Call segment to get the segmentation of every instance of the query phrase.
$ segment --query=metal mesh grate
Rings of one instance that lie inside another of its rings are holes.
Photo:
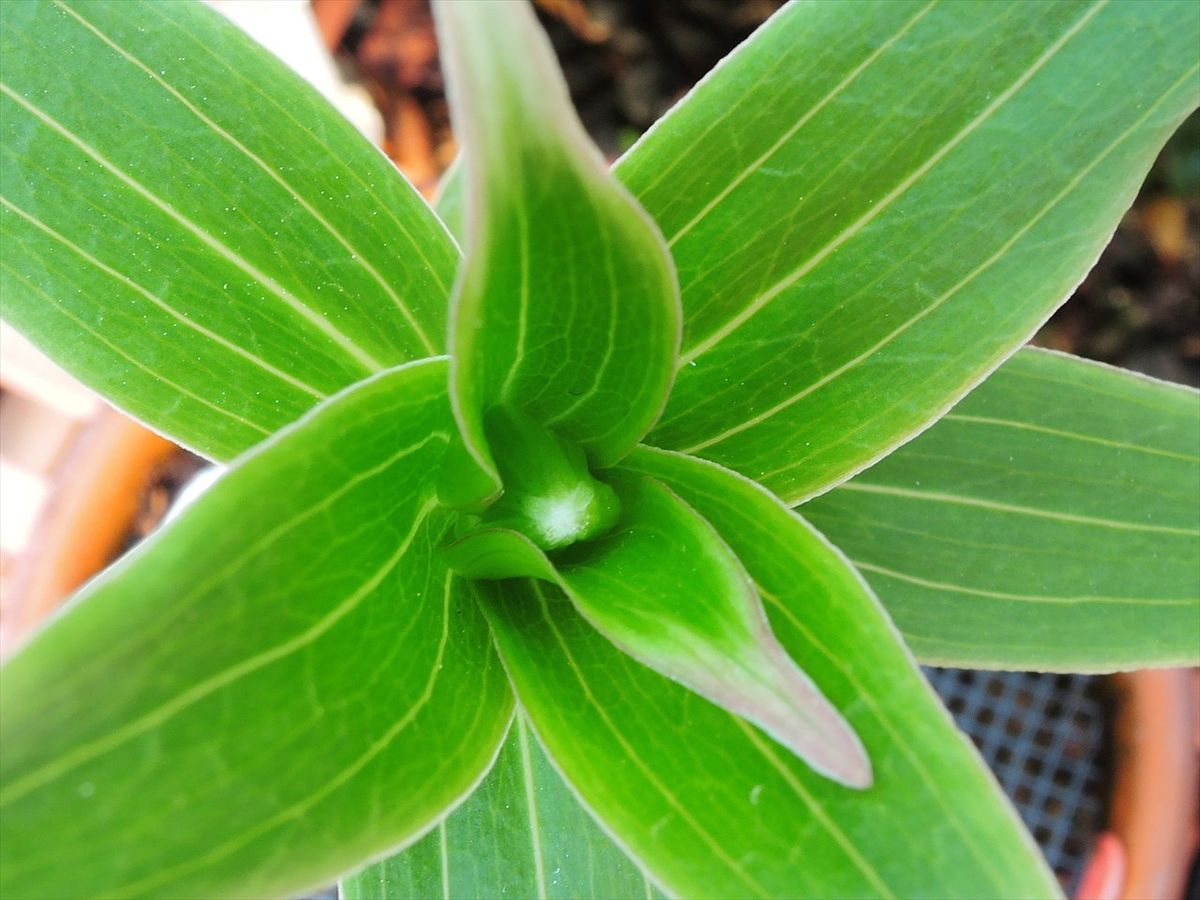
[[[1104,827],[1109,769],[1105,748],[1108,742],[1108,711],[1101,680],[1095,676],[928,668],[924,671],[963,731],[970,736],[1037,841],[1065,889],[1074,889],[1094,840]]]

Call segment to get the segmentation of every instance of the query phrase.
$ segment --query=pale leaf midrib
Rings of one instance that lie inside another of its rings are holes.
[[[771,894],[726,853],[722,845],[697,822],[687,809],[661,782],[650,768],[635,751],[609,717],[606,710],[596,699],[564,637],[559,630],[549,610],[547,600],[538,582],[531,582],[538,599],[543,619],[552,632],[572,671],[589,702],[600,718],[637,767],[676,812],[727,867],[758,895],[766,899]]]
[[[768,23],[753,32],[732,54],[720,61],[699,80],[666,114],[651,125],[613,165],[613,170],[619,177],[622,169],[636,160],[643,144],[653,139],[652,135],[669,123],[689,105],[686,101],[703,91],[709,81],[716,78],[724,67],[734,62],[742,53],[750,53],[750,48],[775,36]],[[638,195],[644,197],[662,182],[667,179],[686,158],[684,154],[673,154],[664,165],[657,166],[653,176],[645,183],[637,186]],[[690,137],[693,144],[702,144],[713,131],[739,112],[740,104],[733,104],[724,106],[721,113],[698,132],[694,132]],[[781,22],[796,14],[797,5],[788,5],[776,13],[775,19]],[[787,60],[785,54],[776,54],[776,63],[755,83],[755,88],[761,84],[761,79],[771,74],[777,65]]]
[[[874,346],[805,389],[749,421],[735,426],[713,439],[707,439],[698,447],[705,448],[756,425],[797,402],[867,359],[883,346],[903,333],[942,305],[984,271],[1000,260],[1012,245],[1021,239],[1112,152],[1127,139],[1166,102],[1177,89],[1191,78],[1200,68],[1198,63],[1171,86],[1145,114],[1071,180],[1065,188],[1024,227],[1010,238],[996,253],[928,307],[900,326]],[[910,429],[869,460],[841,476],[841,480],[823,486],[816,494],[834,487],[862,471],[916,435]],[[1001,354],[990,361],[982,374],[975,374],[959,387],[944,408],[949,409],[963,394],[1003,363],[1009,354]],[[758,476],[764,481],[802,467],[811,457],[804,457]],[[867,420],[849,434],[859,432],[874,420]],[[697,447],[682,452],[693,453]]]
[[[864,875],[881,897],[893,898],[897,897],[878,872],[847,836],[828,815],[823,807],[788,767],[784,765],[772,748],[755,731],[749,724],[738,716],[734,716],[733,720],[749,741],[777,772],[811,811],[842,851]]]
[[[1098,0],[1066,30],[1007,88],[976,116],[878,202],[790,273],[748,303],[745,307],[709,336],[681,353],[680,366],[686,365],[717,344],[860,232],[893,204],[966,139],[974,133],[1029,82],[1110,0]]]
[[[224,55],[214,53],[212,48],[198,40],[171,16],[160,16],[160,21],[190,41],[199,50],[205,53],[213,63],[220,66],[229,78],[237,80],[243,87],[244,91],[269,104],[316,145],[322,147],[331,157],[338,154],[325,143],[323,137],[312,130],[307,123],[297,118],[289,107],[280,103],[273,94],[262,91],[258,82],[248,79],[243,71],[230,63]],[[350,165],[343,170],[375,201],[373,209],[380,212],[395,225],[417,257],[424,263],[425,269],[446,297],[450,289],[438,269],[425,254],[426,244],[413,236],[404,220],[395,214],[393,202],[379,194],[374,185],[364,180],[358,166]],[[453,249],[452,257],[456,260],[461,257],[457,242],[435,213],[431,218]],[[427,206],[418,192],[408,186],[416,203]],[[157,11],[157,5],[151,4],[146,11]]]
[[[328,395],[315,387],[269,363],[240,345],[207,328],[171,306],[149,290],[95,257],[54,229],[4,196],[0,196],[0,204],[99,271],[138,294],[178,322],[202,337],[241,357],[266,373],[311,396],[318,401],[326,399]],[[56,307],[66,309],[61,303],[55,302]]]
[[[222,258],[243,271],[266,291],[281,300],[287,306],[320,331],[336,346],[357,363],[370,375],[380,371],[385,367],[326,319],[281,285],[137,181],[60,123],[26,99],[4,82],[0,82],[0,92],[11,99],[37,120],[86,155],[116,179],[174,221]]]
[[[1114,491],[1131,495],[1135,493],[1152,501],[1165,501],[1176,505],[1186,491],[1178,478],[1158,479],[1149,477],[1157,472],[1136,471],[1137,480],[1133,480],[1134,471],[1117,469],[1112,460],[1104,460],[1101,466],[1087,465],[1080,459],[1076,465],[1052,471],[1027,462],[1029,456],[1034,456],[1029,447],[1003,447],[1008,459],[999,458],[985,449],[931,446],[915,443],[904,450],[903,462],[921,472],[945,471],[945,466],[958,469],[959,483],[976,485],[983,479],[999,479],[1010,486],[1018,483],[1047,485],[1039,494],[1044,499],[1065,494],[1070,497],[1101,496]],[[1063,449],[1046,442],[1035,449],[1056,456],[1055,462],[1062,466]],[[876,472],[865,477],[864,482],[869,483],[880,474]],[[1199,478],[1200,471],[1192,470]],[[968,482],[967,471],[972,473]]]
[[[273,431],[215,404],[203,397],[178,384],[152,369],[111,342],[64,306],[56,302],[55,298],[30,281],[27,276],[0,260],[0,268],[22,282],[27,289],[41,297],[51,309],[67,318],[77,327],[126,362],[185,397],[200,404],[218,414],[255,431],[264,437],[269,436]]]
[[[899,41],[937,4],[938,0],[930,0],[895,33],[877,47],[829,92],[811,107],[762,154],[739,173],[694,216],[667,240],[668,247],[672,247],[731,193],[766,162],[818,113],[837,97],[880,57]]]
[[[536,796],[527,731],[522,714],[516,716],[516,725],[520,756],[524,792],[525,796],[532,857],[534,864],[536,896],[539,900],[544,900],[547,896],[544,855],[541,844],[540,828],[536,800]]]
[[[187,708],[259,669],[292,655],[312,643],[360,605],[363,599],[379,586],[406,554],[429,515],[438,505],[435,497],[422,503],[408,533],[404,536],[397,549],[364,583],[313,625],[294,637],[272,648],[249,657],[223,671],[201,681],[137,719],[101,737],[97,738],[13,781],[0,792],[0,809],[48,782],[166,722]]]
[[[1017,368],[1010,366],[996,374],[1005,378],[1023,379],[1053,386],[1084,390],[1091,395],[1108,398],[1124,403],[1132,403],[1158,414],[1178,415],[1178,400],[1183,399],[1194,402],[1198,399],[1197,389],[1185,385],[1158,380],[1134,371],[1114,368],[1102,363],[1036,347],[1028,347],[1022,352],[1044,358],[1063,358],[1075,361],[1106,375],[1117,375],[1156,389],[1154,393],[1145,390],[1132,394],[1126,391],[1108,390],[1099,384],[1091,383],[1085,384],[1078,380],[1056,377],[1041,371],[1032,371],[1026,367]],[[1166,402],[1154,403],[1155,399]]]
[[[1028,594],[996,591],[927,579],[857,559],[851,559],[854,566],[865,572],[870,572],[932,590],[1023,603],[1072,606],[1101,605],[1158,607],[1200,606],[1200,601],[1184,599],[1102,596],[1096,595],[1061,596]]]
[[[958,808],[943,797],[939,789],[941,782],[930,773],[919,754],[910,747],[906,736],[899,732],[880,708],[874,697],[837,655],[831,652],[817,637],[815,633],[801,622],[786,605],[761,582],[756,580],[755,586],[764,605],[769,603],[783,615],[805,638],[851,685],[916,770],[962,838],[964,843],[982,867],[997,877],[997,884],[1004,885],[1003,873],[996,869],[991,855],[977,843],[974,830],[959,817]],[[705,498],[719,507],[729,505],[731,498],[691,484],[688,492]],[[855,575],[856,581],[882,615],[882,610],[862,576]],[[696,459],[695,463],[713,470],[725,471],[719,464]],[[783,506],[786,514],[795,521],[803,522],[796,512]],[[667,451],[651,448],[652,453],[679,456],[678,451]],[[766,494],[766,489],[752,482],[743,482]],[[782,506],[782,501],[771,496],[771,502]],[[728,473],[730,478],[743,478],[735,473]],[[839,550],[831,550],[843,560]],[[805,524],[811,533],[816,534],[809,525]]]
[[[962,529],[952,527],[947,531],[930,531],[928,526],[912,525],[906,527],[895,519],[866,517],[860,508],[853,506],[853,512],[847,513],[843,507],[834,513],[825,508],[814,514],[806,504],[795,508],[796,512],[816,522],[837,524],[869,531],[881,539],[899,534],[898,540],[906,542],[916,540],[938,545],[940,557],[961,558],[964,554],[975,552],[991,555],[1005,554],[1028,555],[1043,561],[1044,556],[1056,561],[1067,559],[1091,566],[1111,561],[1110,547],[1096,547],[1096,542],[1086,542],[1085,546],[1090,552],[1080,552],[1078,546],[1067,549],[1048,547],[1044,541],[1035,541],[1032,545],[988,543],[965,539]],[[1010,528],[1004,537],[1009,538],[1014,530]],[[827,496],[839,496],[837,491]],[[880,531],[888,534],[880,536]]]
[[[1025,672],[1034,664],[1039,671],[1109,675],[1116,671],[1129,671],[1147,668],[1145,659],[1128,654],[1129,646],[1120,638],[1113,635],[1111,645],[1099,648],[1107,654],[1103,663],[1096,663],[1096,653],[1083,654],[1060,641],[1045,643],[1034,642],[1027,635],[1021,638],[1019,653],[1039,655],[1035,664],[1019,654],[1014,660],[1011,647],[1004,647],[1002,656],[997,654],[995,644],[986,640],[974,641],[937,635],[923,635],[906,628],[903,632],[906,640],[919,656],[923,665]],[[1194,654],[1155,655],[1154,668],[1188,668],[1196,666]],[[953,649],[959,653],[934,653],[926,649],[926,645]],[[1117,654],[1127,654],[1118,660]]]
[[[448,838],[445,817],[438,824],[439,858],[443,900],[451,900],[450,869]]]
[[[543,422],[548,428],[566,419],[597,394],[602,379],[610,364],[615,347],[615,339],[618,317],[614,314],[608,317],[608,327],[605,352],[593,373],[592,381],[588,388],[568,406]],[[618,307],[613,293],[616,288],[616,279],[613,265],[612,250],[607,233],[601,224],[602,237],[601,242],[608,289],[609,309],[615,311]],[[589,193],[587,198],[595,216],[597,223],[601,223],[602,214],[596,209],[594,200]]]
[[[183,875],[223,858],[263,834],[290,820],[299,819],[314,806],[357,775],[401,733],[407,728],[430,700],[442,670],[449,637],[451,584],[454,578],[453,573],[447,573],[443,594],[442,627],[435,659],[421,694],[414,701],[400,718],[394,723],[348,766],[306,798],[197,858],[157,872],[137,881],[106,892],[101,897],[114,900],[144,893]],[[435,498],[426,504],[431,508],[437,505]],[[393,558],[397,563],[402,553],[397,551],[398,555]],[[424,515],[417,522],[423,522]]]
[[[1200,536],[1200,530],[1108,519],[987,500],[981,498],[935,491],[920,490],[898,486],[852,481],[839,486],[839,490],[886,495],[926,501],[964,505],[999,512],[1023,515],[1077,524],[1122,530],[1193,536]]]
[[[997,250],[949,289],[867,349],[794,394],[751,417],[682,451],[692,455],[760,424],[799,402],[860,365],[941,307],[994,265],[1003,260],[1008,252],[1071,193],[1116,149],[1133,135],[1200,66],[1199,64],[1178,81],[1132,125],[1087,165],[1077,172],[1055,196],[1031,217],[1029,221],[1005,240]],[[764,479],[789,471],[808,461],[805,457],[763,475]]]
[[[1200,462],[1200,456],[1104,438],[1097,436],[1040,425],[1034,423],[961,413],[951,412],[938,421],[952,421],[1024,430],[1123,450],[1127,450],[1189,462]]]
[[[87,660],[87,668],[73,673],[74,677],[86,680],[94,674],[98,677],[101,672],[122,656],[133,651],[149,651],[157,637],[167,630],[171,624],[190,610],[192,603],[218,581],[231,576],[291,531],[327,509],[360,484],[386,471],[408,456],[426,446],[430,441],[439,440],[448,444],[449,434],[441,431],[434,431],[416,443],[400,448],[385,460],[349,478],[337,488],[299,513],[282,522],[260,537],[242,553],[225,564],[223,568],[210,574],[176,600],[170,614],[160,621],[156,630],[148,635],[141,635],[142,641],[135,647],[114,647],[106,654],[93,656]]]
[[[525,357],[528,332],[528,312],[530,296],[530,282],[529,221],[527,211],[519,191],[512,194],[512,209],[517,221],[516,229],[519,250],[518,255],[520,277],[516,343],[512,359],[498,392],[501,399],[507,400]],[[495,220],[489,216],[489,225]],[[483,177],[482,172],[474,177]]]
[[[941,782],[930,773],[919,753],[913,750],[906,737],[895,728],[890,720],[879,707],[873,696],[850,670],[805,626],[779,598],[759,584],[759,591],[764,601],[774,606],[843,677],[849,682],[893,740],[919,774],[924,783],[977,861],[995,877],[998,873],[991,854],[978,844],[974,830],[958,816],[958,807],[946,800],[940,789]],[[1003,886],[1005,880],[1001,877],[996,883]]]

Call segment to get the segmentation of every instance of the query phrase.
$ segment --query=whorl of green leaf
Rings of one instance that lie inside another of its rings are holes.
[[[4,314],[71,371],[152,425],[221,460],[260,442],[194,507],[97,582],[6,665],[0,684],[0,892],[6,897],[295,894],[411,843],[411,855],[385,864],[407,892],[469,890],[523,839],[529,846],[495,888],[524,894],[649,892],[647,879],[689,896],[1052,895],[1057,886],[971,747],[954,729],[855,567],[766,489],[794,503],[837,486],[924,430],[998,366],[996,378],[908,447],[804,509],[849,549],[918,650],[932,659],[1086,668],[1197,661],[1197,547],[1195,395],[1040,353],[1009,357],[1088,269],[1162,142],[1200,95],[1195,2],[789,4],[608,173],[578,126],[546,40],[525,3],[460,0],[436,5],[468,177],[442,198],[466,240],[448,331],[452,360],[411,361],[440,352],[457,245],[387,163],[304,86],[218,17],[196,4],[0,2],[0,225]],[[512,716],[492,639],[525,708],[494,776],[458,816],[439,821],[484,776]],[[483,828],[497,838],[476,861],[448,841]],[[533,733],[576,795],[546,778]]]

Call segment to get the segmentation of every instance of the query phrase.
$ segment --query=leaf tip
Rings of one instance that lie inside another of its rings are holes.
[[[857,790],[866,790],[874,786],[874,771],[868,756],[855,735],[854,742],[854,751],[841,761],[838,770],[823,773],[833,780],[847,787]]]

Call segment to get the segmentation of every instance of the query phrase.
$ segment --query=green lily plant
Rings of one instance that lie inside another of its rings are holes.
[[[3,315],[63,366],[129,413],[228,469],[190,508],[85,588],[5,663],[0,681],[0,894],[9,897],[290,896],[341,878],[344,897],[1053,896],[1060,888],[996,784],[925,682],[916,663],[1095,672],[1200,662],[1200,421],[1196,392],[1023,345],[1095,261],[1159,149],[1200,95],[1200,3],[799,2],[783,8],[609,170],[577,122],[549,45],[524,0],[439,0],[434,7],[464,161],[433,212],[381,155],[280,64],[205,7],[174,2],[13,2],[2,3]]]

